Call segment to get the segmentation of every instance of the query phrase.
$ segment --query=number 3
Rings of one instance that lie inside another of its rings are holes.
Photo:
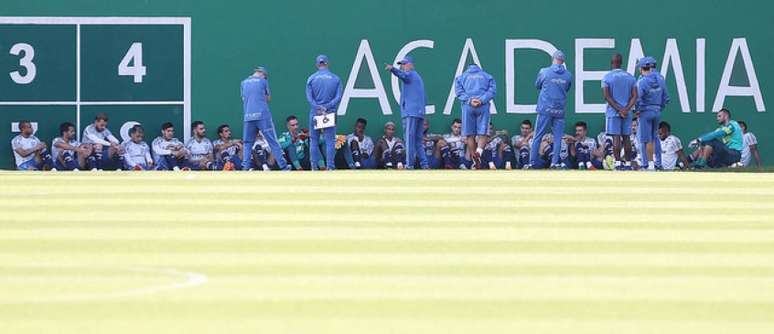
[[[28,84],[32,82],[36,75],[36,66],[32,61],[35,55],[34,48],[30,44],[24,43],[16,43],[10,50],[11,55],[19,56],[23,51],[24,55],[19,61],[19,65],[27,70],[25,75],[21,75],[19,71],[10,72],[9,74],[13,81],[18,84]]]
[[[143,67],[143,52],[142,43],[136,42],[131,45],[131,46],[118,66],[118,76],[133,76],[134,83],[143,83],[143,78],[147,73],[145,65]],[[131,66],[128,64],[133,63]]]

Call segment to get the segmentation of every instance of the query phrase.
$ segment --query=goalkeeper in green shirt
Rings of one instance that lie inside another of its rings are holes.
[[[306,129],[299,131],[299,123],[296,116],[290,115],[286,120],[286,124],[288,131],[283,133],[279,136],[278,141],[285,155],[287,161],[291,163],[293,170],[310,170],[309,153],[309,138],[308,129]]]
[[[739,124],[735,121],[731,119],[731,112],[724,108],[719,111],[716,116],[719,126],[716,130],[701,136],[690,143],[689,146],[697,149],[692,156],[695,157],[694,168],[700,169],[707,167],[713,168],[734,167],[741,161],[741,152],[743,148],[743,132]]]

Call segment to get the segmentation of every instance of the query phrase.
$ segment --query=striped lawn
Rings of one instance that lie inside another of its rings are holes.
[[[338,171],[331,173],[35,173],[0,172],[0,333],[774,333],[774,174],[720,173],[647,173],[507,171],[363,172]]]

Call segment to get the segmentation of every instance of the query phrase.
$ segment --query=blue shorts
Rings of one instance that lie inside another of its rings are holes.
[[[623,118],[619,116],[607,117],[606,120],[606,132],[608,135],[621,136],[627,136],[631,135],[631,129],[632,121],[633,117],[631,113],[626,117],[628,118]]]
[[[17,170],[39,170],[40,168],[35,159],[31,159],[17,166]]]
[[[469,105],[464,105],[462,109],[462,132],[463,136],[474,136],[479,135],[481,136],[488,135],[488,131],[490,116],[489,108],[490,104],[488,103],[475,108]]]

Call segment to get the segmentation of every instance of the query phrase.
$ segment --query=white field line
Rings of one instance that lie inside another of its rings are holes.
[[[129,272],[136,272],[162,275],[181,279],[173,283],[166,284],[98,294],[72,294],[56,296],[48,296],[21,298],[6,298],[0,297],[0,304],[41,303],[78,302],[98,301],[131,298],[154,294],[167,291],[190,288],[202,285],[208,282],[208,277],[200,273],[180,271],[175,269],[137,267],[117,268],[114,269]]]
[[[25,240],[30,242],[48,240],[65,241],[70,240],[87,241],[107,241],[132,240],[155,241],[209,241],[213,242],[234,241],[313,241],[321,240],[337,242],[356,241],[419,241],[464,242],[530,241],[539,242],[563,241],[570,242],[617,242],[623,244],[630,242],[719,242],[723,243],[736,242],[755,244],[762,243],[774,243],[774,230],[691,230],[678,233],[668,230],[653,230],[590,228],[565,229],[539,228],[407,228],[344,228],[332,226],[322,227],[284,228],[280,227],[252,228],[170,228],[166,229],[150,228],[62,228],[6,229],[0,236],[0,241]]]

